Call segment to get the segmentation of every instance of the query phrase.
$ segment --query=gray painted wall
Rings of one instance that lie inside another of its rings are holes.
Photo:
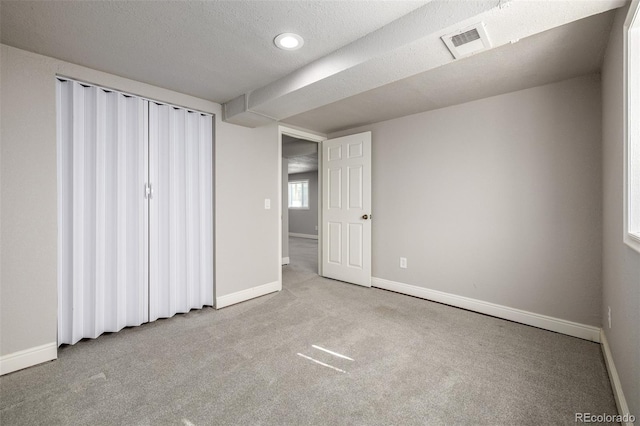
[[[603,66],[602,79],[603,103],[603,139],[604,237],[602,323],[631,413],[638,417],[640,410],[640,255],[623,243],[623,148],[624,144],[623,125],[623,26],[628,6],[617,11]],[[612,308],[612,327],[608,328],[608,307]]]
[[[589,325],[601,326],[602,235],[601,170],[601,100],[599,75],[591,75],[361,127],[330,135],[334,137],[372,130],[373,252],[373,276],[385,279],[455,294]],[[400,256],[408,257],[408,269],[399,269]]]
[[[278,178],[281,171],[278,167],[278,134],[276,124],[253,129],[224,123],[226,125],[217,131],[216,136],[220,143],[216,143],[216,182],[216,298],[254,287],[278,281],[281,264],[281,257],[279,249],[279,224],[280,220],[278,205]],[[264,209],[264,202],[267,198],[271,200],[271,210]]]
[[[289,232],[310,235],[318,235],[318,231],[315,229],[318,224],[318,171],[293,174],[288,175],[289,181],[309,179],[309,210],[288,209],[289,223]]]
[[[57,196],[55,84],[54,75],[58,71],[55,61],[2,45],[0,53],[1,83],[0,101],[2,110],[0,172],[1,195],[0,286],[0,356],[57,341]]]
[[[217,260],[216,271],[217,297],[278,280],[279,273],[277,187],[277,127],[273,126],[256,129],[249,129],[221,122],[220,105],[196,98],[10,47],[1,44],[1,107],[2,111],[0,159],[0,258],[0,356],[56,341],[57,319],[57,228],[56,109],[55,77],[56,73],[151,98],[216,114],[215,167],[216,237],[215,242]],[[264,198],[272,199],[272,210],[264,210]],[[248,168],[252,173],[244,174]]]

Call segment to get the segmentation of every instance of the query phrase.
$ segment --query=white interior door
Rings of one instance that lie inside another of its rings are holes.
[[[323,207],[322,226],[323,235],[322,276],[364,286],[371,287],[371,132],[357,134],[324,141],[322,145],[322,165],[323,169],[322,202]]]

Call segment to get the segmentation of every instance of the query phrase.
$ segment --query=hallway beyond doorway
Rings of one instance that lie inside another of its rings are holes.
[[[307,238],[293,237],[289,237],[289,252],[290,264],[282,267],[286,270],[297,274],[308,275],[310,278],[318,275],[318,240]]]

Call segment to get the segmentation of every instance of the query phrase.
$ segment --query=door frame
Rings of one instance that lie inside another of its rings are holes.
[[[282,227],[283,210],[282,171],[282,136],[285,135],[317,143],[319,155],[318,156],[318,224],[318,275],[322,276],[322,238],[323,232],[322,223],[322,187],[323,181],[322,170],[321,145],[323,141],[327,140],[327,137],[283,125],[278,125],[278,160],[278,209],[279,213],[278,232],[278,254],[277,258],[278,266],[278,280],[280,289],[282,289],[282,242],[283,238]]]

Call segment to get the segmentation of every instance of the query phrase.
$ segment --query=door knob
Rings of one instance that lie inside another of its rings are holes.
[[[364,214],[362,217],[362,219],[366,220],[370,218],[369,217],[367,214]]]

